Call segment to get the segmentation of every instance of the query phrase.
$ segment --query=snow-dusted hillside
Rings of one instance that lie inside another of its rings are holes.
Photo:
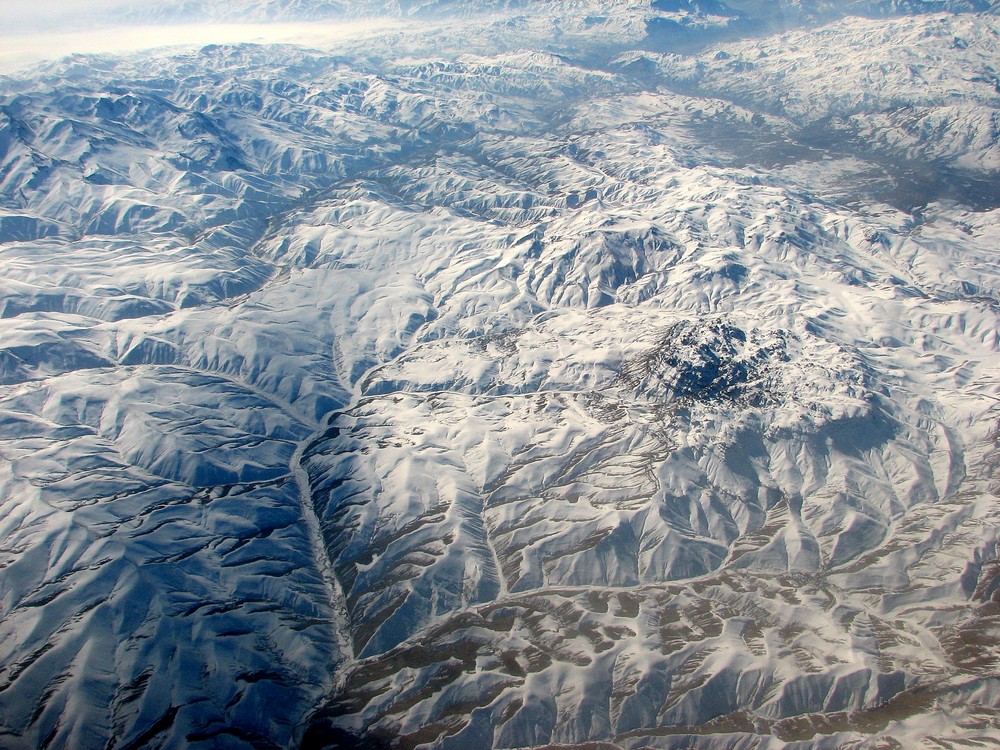
[[[733,44],[695,56],[668,55],[656,61],[659,72],[673,85],[742,102],[788,118],[805,128],[809,139],[824,147],[871,152],[922,164],[941,162],[974,170],[1000,171],[1000,122],[996,111],[1000,100],[1000,79],[996,68],[999,27],[995,19],[980,15],[940,16],[876,20],[850,18],[818,30],[789,32],[776,37]]]
[[[988,4],[892,3],[484,3],[443,24],[447,3],[196,3],[176,11],[259,20],[394,14],[411,20],[326,52],[285,45],[218,45],[121,57],[76,55],[0,81],[0,747],[26,747],[783,748],[984,746],[1000,733],[998,430],[1000,423],[1000,206],[996,76],[1000,27]],[[670,50],[667,20],[698,43]]]

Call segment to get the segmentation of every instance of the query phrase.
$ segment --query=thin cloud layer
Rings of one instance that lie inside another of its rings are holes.
[[[41,0],[31,3],[26,3],[13,0],[0,0],[0,15],[4,19],[3,28],[3,37],[19,30],[70,29],[82,22],[108,22],[114,18],[112,11],[122,11],[142,5],[136,0]]]
[[[295,44],[321,49],[334,49],[402,25],[405,21],[388,18],[362,21],[326,20],[307,22],[268,22],[252,17],[246,22],[234,21],[218,22],[201,16],[205,6],[188,4],[176,9],[193,12],[175,13],[168,7],[162,22],[148,22],[149,5],[135,0],[43,0],[30,8],[10,0],[0,0],[0,15],[5,19],[0,31],[0,73],[10,73],[43,61],[57,59],[73,54],[121,54],[149,49],[197,46],[208,44],[268,43]]]

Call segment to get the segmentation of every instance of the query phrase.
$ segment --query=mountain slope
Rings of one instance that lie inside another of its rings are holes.
[[[129,747],[587,747],[874,747],[988,743],[997,731],[997,457],[1000,278],[991,66],[997,38],[994,16],[930,14],[877,22],[852,17],[820,27],[675,54],[608,45],[642,41],[649,12],[728,19],[714,3],[627,12],[608,2],[606,20],[578,18],[551,49],[553,21],[572,6],[517,8],[450,29],[428,22],[328,54],[285,46],[217,46],[124,58],[74,57],[4,81],[0,101],[0,578],[0,744]]]

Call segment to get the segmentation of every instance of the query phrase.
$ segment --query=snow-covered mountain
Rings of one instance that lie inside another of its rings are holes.
[[[985,746],[1000,733],[998,430],[1000,391],[1000,213],[997,70],[1000,24],[988,3],[589,2],[483,3],[444,23],[445,3],[201,3],[175,6],[224,20],[400,14],[412,20],[326,51],[285,45],[219,45],[118,57],[76,55],[0,80],[0,747],[808,748]],[[685,41],[674,50],[665,22],[684,27]]]

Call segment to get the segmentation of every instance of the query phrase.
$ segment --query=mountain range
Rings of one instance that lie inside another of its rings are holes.
[[[401,22],[325,49],[255,43],[59,58],[0,79],[0,747],[856,748],[989,746],[1000,730],[1000,511],[997,480],[1000,385],[1000,21],[991,2],[652,2],[342,3],[283,2],[136,4],[93,18],[94,24],[395,18]]]

